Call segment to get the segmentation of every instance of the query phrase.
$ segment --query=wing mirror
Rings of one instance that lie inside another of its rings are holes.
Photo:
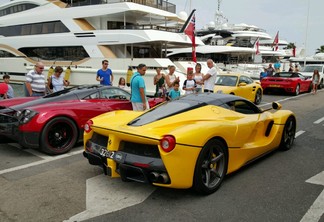
[[[281,104],[277,102],[273,102],[272,104],[272,108],[276,110],[280,110],[282,108]]]
[[[238,86],[244,86],[248,85],[244,82],[242,82],[238,84],[240,85]]]

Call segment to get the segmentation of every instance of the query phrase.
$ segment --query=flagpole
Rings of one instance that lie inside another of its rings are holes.
[[[308,31],[309,19],[309,15],[310,3],[309,3],[310,1],[308,0],[308,9],[307,14],[306,25],[305,40],[305,47],[304,62],[304,67],[306,64],[306,58],[307,54],[306,56],[307,43]]]

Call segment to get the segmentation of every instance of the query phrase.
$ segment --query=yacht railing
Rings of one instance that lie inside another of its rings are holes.
[[[123,2],[131,2],[156,8],[173,13],[176,13],[176,5],[168,2],[169,1],[157,0],[66,0],[62,2],[64,2],[68,4],[68,7],[74,7],[90,5],[103,4],[109,4]]]
[[[170,27],[160,26],[148,24],[146,25],[131,25],[121,26],[120,29],[126,29],[143,30],[156,30],[163,31],[174,32],[178,32],[181,30],[176,28]]]

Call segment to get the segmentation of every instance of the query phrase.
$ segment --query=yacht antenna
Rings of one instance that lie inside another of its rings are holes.
[[[306,56],[307,48],[307,42],[308,32],[309,18],[309,14],[310,4],[309,0],[308,0],[308,4],[307,15],[306,25],[305,40],[305,45],[304,60],[304,67],[306,64],[306,58],[307,54]]]
[[[215,14],[215,26],[219,29],[220,29],[222,25],[228,22],[228,20],[223,14],[220,10],[220,7],[222,0],[218,0],[217,3],[218,1],[217,5],[218,4],[216,13]]]

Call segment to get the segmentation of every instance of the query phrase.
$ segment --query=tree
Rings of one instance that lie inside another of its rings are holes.
[[[316,49],[316,53],[314,54],[320,53],[324,53],[324,45],[323,45],[321,46],[319,47],[321,48]]]
[[[295,44],[294,43],[290,43],[283,49],[291,49],[296,48]]]

